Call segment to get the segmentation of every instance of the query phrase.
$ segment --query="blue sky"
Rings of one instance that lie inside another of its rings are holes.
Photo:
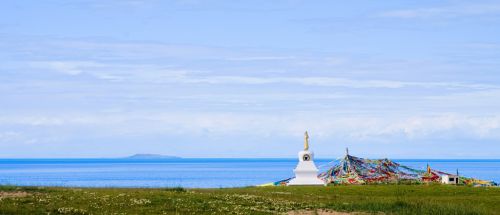
[[[187,157],[295,157],[302,145],[304,131],[309,130],[312,148],[318,157],[335,158],[342,155],[346,146],[351,153],[365,157],[415,158],[500,158],[500,3],[496,1],[300,1],[200,1],[194,0],[160,1],[150,0],[99,1],[95,0],[67,1],[2,1],[0,8],[0,149],[0,158],[43,157],[118,157],[138,153],[154,153]]]

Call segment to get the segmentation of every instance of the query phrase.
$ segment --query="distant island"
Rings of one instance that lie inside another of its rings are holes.
[[[134,154],[134,155],[127,157],[124,158],[129,159],[179,159],[182,157],[172,156],[156,154]]]

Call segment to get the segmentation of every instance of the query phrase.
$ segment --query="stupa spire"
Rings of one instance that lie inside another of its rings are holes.
[[[305,131],[304,138],[304,151],[307,151],[309,148],[309,140],[308,142],[309,138],[308,133],[309,132]]]

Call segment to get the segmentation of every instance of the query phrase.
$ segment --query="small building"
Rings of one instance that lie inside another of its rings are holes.
[[[459,176],[450,174],[445,174],[441,175],[441,183],[444,184],[458,184],[459,180]]]

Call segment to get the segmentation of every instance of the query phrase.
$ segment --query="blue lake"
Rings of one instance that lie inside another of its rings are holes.
[[[281,180],[293,176],[293,169],[297,163],[297,159],[188,159],[154,160],[108,159],[0,159],[0,185],[56,186],[85,187],[173,187],[177,186],[188,187],[208,188],[250,186]],[[424,170],[428,162],[434,170],[435,169],[451,173],[455,173],[458,168],[460,175],[500,182],[500,160],[427,160],[413,159],[411,160],[393,160],[404,165]],[[332,165],[332,160],[326,159],[316,159],[316,163],[320,170],[325,170]]]

